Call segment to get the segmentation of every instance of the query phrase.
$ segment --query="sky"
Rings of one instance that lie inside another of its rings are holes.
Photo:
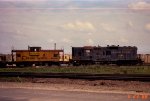
[[[138,46],[138,53],[150,53],[150,0],[0,0],[0,53],[10,53],[12,49],[27,49],[28,45],[31,46],[40,46],[44,49],[54,49],[54,43],[58,44],[57,45],[57,49],[61,49],[64,48],[66,53],[71,53],[71,47],[78,46],[104,46],[109,45],[132,46]]]

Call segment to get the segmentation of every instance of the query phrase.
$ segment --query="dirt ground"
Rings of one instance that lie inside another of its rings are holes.
[[[132,81],[122,81],[104,80],[90,80],[92,81],[86,80],[81,80],[69,79],[51,78],[36,78],[28,79],[24,78],[24,82],[16,82],[12,81],[7,82],[3,80],[0,80],[0,87],[4,88],[7,87],[17,88],[20,87],[31,88],[42,89],[61,90],[78,91],[78,90],[83,91],[95,92],[104,91],[115,91],[120,92],[118,91],[129,92],[146,93],[150,93],[150,82],[146,82]]]

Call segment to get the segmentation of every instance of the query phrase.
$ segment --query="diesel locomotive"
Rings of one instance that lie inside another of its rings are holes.
[[[122,47],[118,45],[119,46],[113,46],[115,45],[109,46],[109,45],[105,47],[97,46],[98,47],[94,46],[90,46],[78,47],[72,47],[72,63],[75,65],[79,65],[96,64],[109,64],[126,65],[135,65],[139,63],[143,63],[142,62],[137,56],[137,47],[125,46]]]

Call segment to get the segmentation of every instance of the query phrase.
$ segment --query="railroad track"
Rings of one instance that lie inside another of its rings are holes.
[[[18,77],[33,78],[62,78],[77,79],[81,79],[96,80],[118,80],[133,81],[150,81],[150,74],[147,75],[143,74],[96,74],[80,73],[37,73],[21,72],[0,72],[0,77]]]

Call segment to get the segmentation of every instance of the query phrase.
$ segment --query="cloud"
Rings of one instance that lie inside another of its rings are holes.
[[[123,43],[128,43],[129,42],[125,37],[124,39],[123,37],[118,40]]]
[[[135,10],[139,10],[150,9],[150,3],[144,2],[145,1],[140,1],[138,2],[129,4],[128,7],[131,9]]]
[[[92,33],[88,33],[89,36],[94,34]]]
[[[129,21],[128,24],[131,28],[132,27],[134,26],[132,21]]]
[[[72,41],[71,40],[67,38],[64,38],[63,37],[62,42],[67,43],[71,43]]]
[[[85,31],[92,31],[96,30],[96,29],[93,24],[89,22],[75,21],[76,22],[69,23],[62,25],[63,28],[67,30],[72,30]]]
[[[150,23],[148,24],[146,24],[145,27],[146,30],[150,31]]]
[[[113,43],[115,42],[110,39],[105,39],[104,42],[105,45],[110,45],[115,44]]]
[[[108,32],[115,32],[116,30],[112,25],[104,23],[101,23],[100,26],[102,29]]]
[[[54,39],[50,39],[46,41],[49,43],[54,43],[55,42]]]
[[[88,39],[87,41],[88,45],[93,45],[94,43],[95,42],[91,39]]]

